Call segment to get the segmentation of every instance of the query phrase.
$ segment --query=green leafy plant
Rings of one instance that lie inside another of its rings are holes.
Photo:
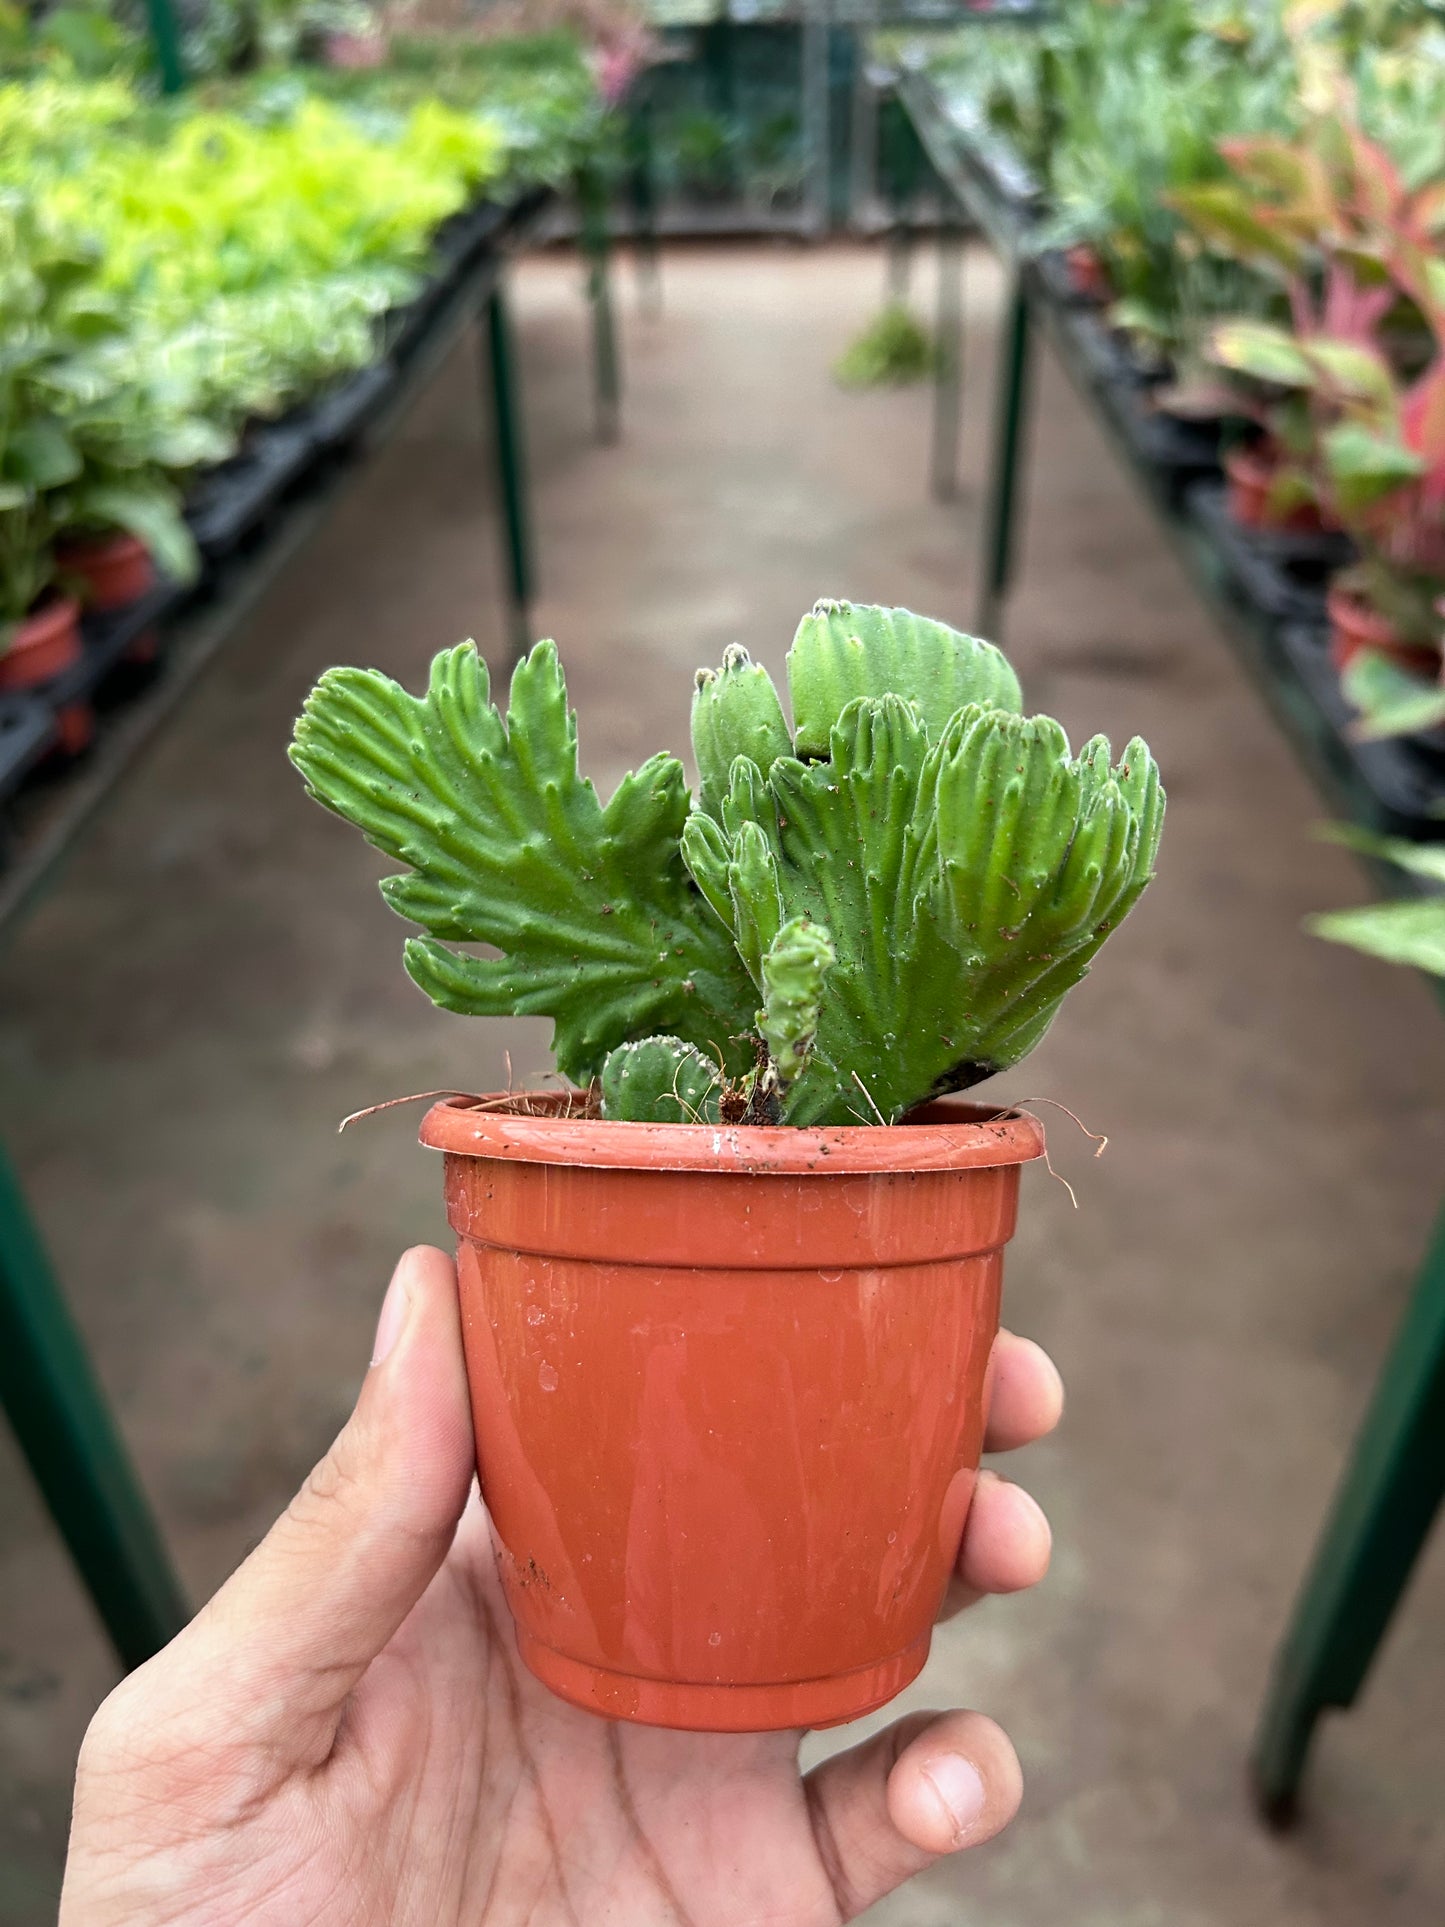
[[[1331,831],[1332,838],[1371,858],[1391,864],[1433,888],[1425,892],[1400,899],[1318,914],[1307,919],[1306,927],[1314,934],[1389,962],[1411,966],[1445,978],[1445,845],[1415,843],[1404,839],[1382,837],[1351,828],[1337,827]]]
[[[661,1120],[686,1115],[797,1124],[894,1122],[924,1098],[968,1087],[1025,1056],[1151,878],[1164,809],[1157,768],[1137,738],[1114,766],[1101,736],[1075,756],[1053,719],[1024,716],[1014,671],[993,646],[903,611],[822,602],[801,622],[787,661],[792,724],[767,673],[737,647],[697,679],[692,730],[700,786],[694,803],[679,760],[660,754],[626,777],[605,806],[578,771],[576,730],[554,644],[541,642],[514,672],[506,716],[491,703],[486,668],[470,643],[437,656],[424,697],[366,669],[329,670],[306,702],[291,752],[312,794],[409,870],[382,883],[385,901],[424,931],[405,945],[407,971],[437,1004],[466,1014],[548,1014],[559,1070],[583,1086],[597,1081],[604,1115]]]
[[[890,301],[845,351],[834,367],[835,378],[844,388],[859,389],[878,386],[902,386],[926,380],[934,369],[937,352],[932,338],[904,301]]]
[[[55,492],[78,481],[83,471],[82,454],[62,421],[71,400],[73,372],[93,324],[109,325],[103,304],[97,312],[92,296],[93,260],[83,252],[70,250],[39,227],[27,202],[15,195],[0,196],[0,649],[5,646],[11,626],[23,619],[54,578],[53,543],[57,521]]]

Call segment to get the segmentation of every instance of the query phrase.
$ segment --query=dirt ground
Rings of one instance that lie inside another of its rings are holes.
[[[902,1927],[1421,1927],[1445,1917],[1445,1543],[1434,1543],[1357,1711],[1326,1726],[1299,1832],[1272,1839],[1249,1810],[1243,1762],[1272,1650],[1437,1204],[1445,1143],[1445,1033],[1420,982],[1304,936],[1302,916],[1364,894],[1350,859],[1311,836],[1322,810],[1057,369],[1041,369],[1023,567],[1006,637],[1031,700],[1082,736],[1148,737],[1171,792],[1160,880],[1043,1046],[998,1092],[1065,1102],[1112,1141],[1101,1162],[1065,1122],[1053,1127],[1054,1159],[1080,1197],[1032,1173],[1007,1285],[1007,1319],[1051,1347],[1071,1388],[1065,1427],[1016,1468],[1053,1515],[1055,1570],[1035,1596],[985,1605],[948,1630],[905,1706],[962,1702],[989,1710],[1015,1735],[1029,1783],[1024,1814],[1003,1841],[927,1876],[872,1917]],[[283,756],[291,719],[315,674],[333,661],[371,662],[417,685],[432,651],[470,633],[501,658],[496,557],[472,359],[459,355],[208,677],[0,963],[0,1118],[190,1590],[204,1596],[263,1531],[350,1408],[393,1257],[405,1242],[444,1237],[436,1169],[403,1113],[337,1137],[339,1117],[381,1097],[437,1086],[482,1087],[547,1066],[544,1025],[479,1025],[432,1010],[400,972],[401,927],[376,896],[377,858],[307,800]],[[563,646],[588,770],[605,784],[659,746],[684,747],[692,671],[738,639],[777,671],[797,618],[819,594],[894,602],[969,624],[998,283],[983,257],[971,259],[963,495],[950,505],[927,498],[927,392],[839,395],[828,367],[881,294],[877,252],[760,247],[669,255],[662,316],[643,319],[624,276],[625,440],[612,450],[591,442],[586,328],[574,262],[529,260],[515,278],[543,585],[536,626]],[[31,1927],[53,1918],[75,1748],[113,1666],[7,1434],[0,1430],[0,1923]]]

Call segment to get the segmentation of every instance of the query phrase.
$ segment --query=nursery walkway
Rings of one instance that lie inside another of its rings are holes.
[[[1044,367],[1027,552],[1009,637],[1030,698],[1084,734],[1147,735],[1172,794],[1160,881],[1009,1093],[1058,1098],[1112,1138],[1101,1163],[1064,1122],[1053,1151],[1081,1203],[1035,1172],[1009,1270],[1008,1319],[1051,1346],[1071,1386],[1067,1426],[1020,1470],[1056,1521],[1055,1573],[1035,1597],[986,1606],[946,1632],[911,1705],[967,1700],[1014,1732],[1030,1783],[1025,1814],[1007,1839],[965,1864],[941,1868],[874,1917],[900,1927],[1413,1927],[1445,1916],[1444,1538],[1436,1539],[1358,1712],[1326,1726],[1302,1830],[1284,1844],[1259,1832],[1246,1800],[1242,1764],[1265,1670],[1435,1206],[1445,1157],[1445,1033],[1417,981],[1302,936],[1301,915],[1361,894],[1350,860],[1310,838],[1316,804],[1056,370]],[[505,1043],[521,1076],[546,1064],[543,1026],[475,1027],[430,1009],[400,974],[400,927],[375,896],[376,860],[305,799],[283,756],[289,721],[315,673],[335,660],[373,662],[416,684],[432,651],[471,631],[500,647],[495,554],[483,510],[475,368],[460,356],[212,675],[0,967],[0,1114],[190,1587],[203,1595],[264,1530],[350,1406],[392,1258],[406,1240],[443,1236],[436,1170],[397,1116],[336,1137],[340,1115],[399,1091],[500,1081]],[[873,308],[883,275],[876,253],[761,249],[669,256],[664,317],[643,323],[623,300],[630,386],[621,448],[591,445],[584,314],[569,261],[531,262],[517,283],[543,583],[538,622],[564,645],[588,769],[605,783],[660,744],[683,745],[692,670],[740,638],[777,671],[795,619],[819,593],[904,603],[956,621],[968,615],[994,283],[984,261],[970,262],[970,394],[961,503],[926,501],[927,393],[838,397],[827,365]],[[32,1927],[52,1919],[74,1748],[111,1665],[8,1439],[0,1432],[0,1923]]]

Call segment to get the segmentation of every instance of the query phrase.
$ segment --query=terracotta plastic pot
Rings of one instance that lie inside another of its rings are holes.
[[[8,646],[0,650],[0,690],[11,691],[41,686],[74,664],[81,656],[80,604],[71,597],[52,596],[13,630]]]
[[[998,1322],[1003,1247],[1014,1231],[1020,1164],[1042,1154],[1043,1133],[1035,1121],[949,1100],[897,1128],[755,1129],[603,1123],[566,1115],[566,1098],[529,1100],[540,1114],[522,1115],[498,1098],[449,1100],[428,1112],[421,1141],[444,1151],[447,1215],[457,1234],[462,1311],[481,1483],[494,1525],[499,1565],[525,1664],[563,1699],[608,1717],[700,1730],[752,1731],[841,1723],[887,1702],[921,1670],[972,1499],[982,1440],[984,1372]]]
[[[132,535],[117,532],[94,539],[66,544],[56,551],[56,572],[72,581],[84,606],[103,612],[136,602],[156,585],[156,568],[151,554],[142,542]]]
[[[55,754],[64,759],[78,758],[90,748],[95,736],[95,711],[88,702],[81,701],[61,708],[56,715],[57,732]]]
[[[390,51],[388,36],[381,31],[328,33],[324,38],[323,47],[326,63],[333,68],[354,70],[375,69],[385,64]]]
[[[1331,656],[1337,668],[1342,670],[1362,651],[1371,650],[1384,654],[1404,669],[1423,674],[1433,680],[1439,675],[1440,661],[1436,651],[1403,641],[1387,618],[1362,600],[1340,582],[1330,584],[1327,596],[1327,610],[1331,627]]]
[[[1266,450],[1238,445],[1226,451],[1223,460],[1228,483],[1228,506],[1233,519],[1243,527],[1301,532],[1323,531],[1324,525],[1317,506],[1307,501],[1282,514],[1270,501],[1270,493],[1278,473],[1278,461]]]
[[[1066,249],[1066,257],[1075,289],[1085,299],[1103,306],[1114,299],[1113,285],[1108,270],[1095,250],[1085,244],[1076,244]]]

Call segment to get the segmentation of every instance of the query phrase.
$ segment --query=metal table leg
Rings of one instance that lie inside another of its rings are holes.
[[[993,451],[984,526],[983,573],[977,628],[981,636],[997,640],[1000,633],[1003,601],[1012,575],[1018,472],[1026,423],[1031,355],[1031,334],[1028,304],[1018,267],[1012,270],[996,404]]]
[[[662,311],[662,291],[658,237],[658,195],[655,126],[655,106],[650,89],[644,87],[628,122],[631,159],[629,174],[634,224],[634,248],[640,303],[643,313],[654,318]]]
[[[488,295],[482,321],[485,349],[486,376],[490,391],[498,491],[504,520],[512,660],[520,660],[532,643],[530,607],[534,588],[533,556],[528,507],[523,431],[510,324],[503,280],[499,274]]]
[[[912,270],[913,237],[906,210],[900,209],[897,217],[888,230],[887,243],[887,285],[888,301],[897,304],[905,304],[909,301]]]
[[[0,1145],[0,1399],[43,1496],[123,1666],[133,1669],[166,1644],[187,1621],[189,1610],[76,1327],[65,1304],[15,1174]]]
[[[1445,1493],[1445,1218],[1442,1214],[1413,1294],[1376,1385],[1369,1408],[1277,1658],[1250,1761],[1256,1797],[1265,1819],[1283,1826],[1292,1819],[1311,1739],[1323,1710],[1353,1705]]]
[[[958,493],[958,464],[964,344],[963,316],[964,238],[956,225],[945,214],[938,238],[936,328],[931,463],[932,494],[939,500],[952,500]]]
[[[610,283],[610,255],[605,181],[597,168],[589,165],[578,171],[577,188],[582,226],[582,244],[587,263],[587,292],[592,314],[597,439],[606,445],[617,441],[619,428],[620,374]]]

